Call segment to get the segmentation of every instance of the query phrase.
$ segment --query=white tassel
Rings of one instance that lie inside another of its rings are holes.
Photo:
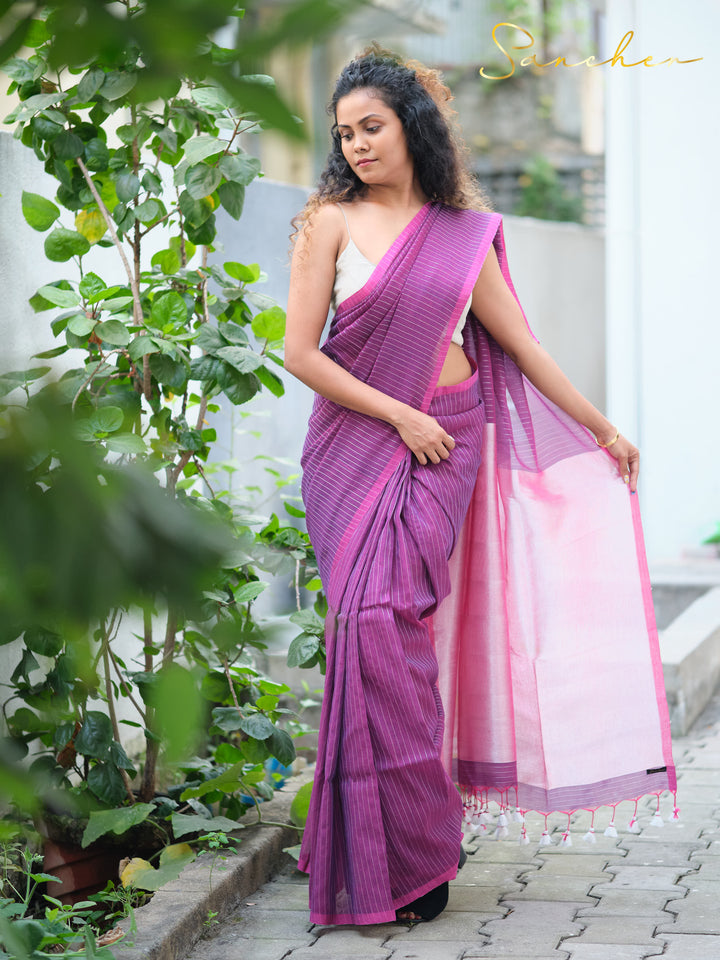
[[[562,847],[572,847],[572,838],[570,833],[567,830],[563,835],[559,845]]]
[[[594,844],[597,842],[594,827],[592,827],[583,835],[583,840],[589,843]]]
[[[544,830],[539,842],[539,846],[553,845],[553,842],[547,830]]]
[[[514,822],[524,824],[525,818],[523,814],[519,810],[515,809],[512,816]]]
[[[470,826],[470,833],[475,836],[484,834],[486,832],[486,828],[484,824],[478,823],[472,823]]]
[[[493,817],[488,811],[484,811],[480,814],[479,819],[480,823],[485,824],[491,824],[495,821]]]
[[[507,826],[498,826],[495,831],[495,839],[499,841],[499,840],[503,839],[509,835],[509,830]]]
[[[634,834],[638,834],[641,833],[641,829],[638,823],[636,818],[633,817],[630,821],[627,828],[627,832]]]
[[[613,820],[604,830],[604,835],[608,837],[617,838],[618,833]]]
[[[520,845],[529,845],[530,841],[526,831],[524,827],[520,834],[518,841]]]
[[[657,826],[661,827],[664,826],[664,821],[658,810],[652,817],[650,823],[653,826]]]
[[[505,813],[501,812],[497,819],[497,823],[498,827],[508,827],[508,819]]]

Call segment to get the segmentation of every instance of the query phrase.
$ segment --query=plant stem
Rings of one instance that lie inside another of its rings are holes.
[[[112,726],[114,739],[120,744],[120,736],[115,707],[113,686],[112,685],[109,651],[110,635],[113,631],[116,617],[120,614],[119,608],[114,611],[109,629],[104,630],[103,642],[102,642],[106,695],[109,716]],[[124,784],[128,798],[131,803],[135,802],[128,774],[125,769],[118,767],[119,772]]]

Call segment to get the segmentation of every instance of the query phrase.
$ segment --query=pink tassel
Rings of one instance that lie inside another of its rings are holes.
[[[524,845],[529,845],[529,839],[524,821],[523,820],[523,825],[520,833],[519,840],[519,844]]]
[[[642,831],[634,815],[629,822],[627,828],[627,832],[634,834],[638,834]]]
[[[553,845],[553,842],[546,828],[541,837],[539,842],[539,846]]]
[[[595,830],[592,825],[589,830],[583,835],[583,840],[589,843],[594,844],[597,842],[595,834]]]
[[[572,838],[570,833],[567,830],[562,836],[560,843],[560,847],[572,847]]]
[[[673,805],[672,820],[679,820],[680,810],[677,804],[677,795],[675,791],[673,793]]]
[[[525,820],[525,817],[523,812],[517,809],[515,809],[513,813],[513,818],[514,822],[524,824]]]

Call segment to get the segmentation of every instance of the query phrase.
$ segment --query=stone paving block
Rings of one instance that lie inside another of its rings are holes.
[[[654,946],[653,937],[656,923],[648,917],[628,916],[623,917],[621,924],[613,917],[597,917],[590,916],[584,917],[582,921],[585,927],[579,938],[568,939],[563,941],[563,947],[572,951],[576,945],[582,945],[586,943],[603,944],[645,944],[649,948]]]
[[[670,922],[673,915],[664,911],[677,901],[673,898],[683,898],[686,893],[686,888],[678,888],[673,892],[662,890],[633,890],[608,888],[596,902],[595,906],[587,905],[578,910],[578,918],[607,916],[615,918],[630,916],[643,916],[658,922]],[[598,887],[594,886],[591,892],[592,897],[598,895]]]
[[[573,947],[569,956],[569,960],[643,960],[651,956],[659,956],[662,952],[662,944],[658,943],[657,947],[650,948],[641,944],[612,944],[611,946],[599,944],[584,944]],[[682,960],[698,960],[694,957],[687,956]],[[568,942],[564,941],[563,946]]]
[[[678,787],[680,791],[690,787],[715,785],[720,793],[720,765],[715,768],[704,768],[700,763],[695,763],[692,767],[684,768],[680,771],[678,777]]]
[[[272,939],[280,939],[297,938],[302,944],[314,938],[314,934],[309,937],[310,930],[309,915],[307,910],[297,911],[274,909],[264,909],[257,907],[242,907],[233,914],[229,922],[236,935],[243,938]]]
[[[238,907],[238,911],[254,906],[264,909],[273,909],[297,911],[306,911],[309,917],[308,891],[305,885],[289,883],[277,883],[269,882],[253,894],[241,901]]]
[[[522,845],[508,840],[494,841],[488,839],[480,841],[477,851],[473,856],[477,857],[479,861],[487,863],[515,863],[530,864],[534,863],[537,851],[536,845]],[[469,857],[465,869],[473,860]]]
[[[698,880],[699,881],[720,881],[720,859],[714,859],[716,860],[700,862],[693,860],[690,861],[691,865],[696,868],[696,872],[683,879],[685,882]]]
[[[582,839],[584,832],[573,833],[573,847],[561,847],[558,842],[561,836],[556,836],[552,845],[539,847],[537,851],[537,857],[554,857],[579,856],[594,857],[616,853],[620,856],[624,854],[619,846],[621,837],[616,838],[606,837],[601,830],[596,830],[596,843],[590,843]]]
[[[471,945],[480,942],[485,942],[486,937],[481,934],[485,923],[501,918],[507,910],[503,905],[493,911],[485,912],[476,911],[468,912],[447,910],[430,923],[422,923],[414,925],[394,924],[386,926],[385,946],[394,945],[396,941],[436,941],[465,940]]]
[[[578,854],[568,851],[562,856],[543,858],[543,865],[540,869],[538,876],[551,872],[556,876],[588,876],[595,875],[602,879],[611,880],[610,876],[604,874],[604,868],[612,859],[616,862],[624,862],[625,850],[613,850],[610,854]],[[522,874],[523,881],[530,878],[532,874]],[[544,857],[541,853],[540,858]]]
[[[457,876],[451,883],[456,883],[464,885],[490,886],[494,888],[511,888],[519,885],[519,877],[538,871],[537,865],[476,862],[471,862],[469,858],[463,869],[459,871]]]
[[[432,941],[419,940],[392,940],[392,960],[460,960],[463,956],[468,947],[468,942],[463,940],[448,940],[444,942]]]
[[[707,848],[694,852],[691,856],[691,861],[706,862],[710,862],[716,860],[720,860],[720,840],[713,840],[705,847]]]
[[[673,935],[663,934],[659,939],[666,941],[668,945],[666,951],[663,955],[663,960],[717,960],[720,953],[719,948],[718,937],[711,935],[697,935],[681,934]]]
[[[681,819],[677,821],[671,820],[664,822],[663,826],[654,826],[648,823],[641,826],[642,833],[633,835],[620,832],[622,841],[632,839],[633,841],[654,843],[659,841],[680,842],[694,842],[700,840],[705,832],[717,829],[717,822],[708,816],[699,816],[695,818],[689,819],[681,815]]]
[[[568,901],[578,903],[594,903],[596,899],[589,896],[589,891],[597,882],[597,876],[584,877],[580,876],[557,876],[550,874],[531,879],[520,893],[509,894],[504,898],[513,900]]]
[[[611,884],[600,884],[594,890],[595,895],[602,895],[609,885],[616,889],[623,888],[642,890],[673,890],[676,884],[681,885],[680,876],[683,872],[688,872],[675,867],[610,865],[606,871],[615,875]]]
[[[716,882],[694,882],[690,888],[686,897],[669,905],[669,909],[675,916],[674,924],[669,921],[660,927],[660,931],[670,932],[720,935],[720,914],[718,910],[718,895],[720,891],[720,884]],[[720,956],[720,943],[717,955]]]
[[[623,845],[627,850],[627,854],[620,862],[624,865],[665,866],[692,869],[690,858],[693,853],[707,847],[707,843],[697,842],[673,842],[669,837],[656,840],[651,843],[638,837],[637,841],[627,838],[623,840]],[[619,861],[611,857],[609,865],[616,865]]]
[[[504,892],[497,888],[474,885],[463,885],[452,883],[450,889],[448,909],[452,912],[494,913],[498,915],[503,915],[505,911],[503,907],[499,905],[500,899],[503,895],[516,896],[522,889],[521,884],[514,884],[511,890],[506,887]]]
[[[293,949],[298,947],[298,940],[244,940],[240,938],[211,941],[200,940],[186,960],[243,960],[248,957],[254,960],[283,960]]]
[[[468,949],[466,958],[516,958],[522,956],[532,956],[552,955],[562,938],[576,935],[581,932],[581,925],[572,921],[579,905],[565,902],[512,901],[504,904],[512,909],[504,919],[492,920],[483,926],[483,933],[490,935],[490,942],[476,951]]]
[[[319,948],[317,944],[310,947],[302,947],[293,951],[287,956],[287,960],[337,960],[341,957],[352,957],[352,960],[390,960],[391,956],[390,952],[381,948],[373,949],[366,947],[364,952],[346,952],[338,953],[335,948]],[[236,957],[231,960],[255,960],[254,955],[250,952],[246,957]]]

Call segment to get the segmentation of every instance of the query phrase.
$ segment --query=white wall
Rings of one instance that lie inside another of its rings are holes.
[[[606,79],[608,400],[610,417],[641,446],[642,468],[641,500],[650,562],[678,559],[686,549],[694,550],[720,519],[720,449],[718,424],[720,336],[714,287],[717,281],[718,227],[720,204],[716,174],[720,144],[720,124],[717,94],[717,51],[720,40],[720,4],[715,0],[608,0],[604,57],[610,56],[627,29],[636,32],[624,55],[626,63],[652,56],[656,62],[671,56],[686,59],[705,57],[701,62],[643,67],[602,66]]]

